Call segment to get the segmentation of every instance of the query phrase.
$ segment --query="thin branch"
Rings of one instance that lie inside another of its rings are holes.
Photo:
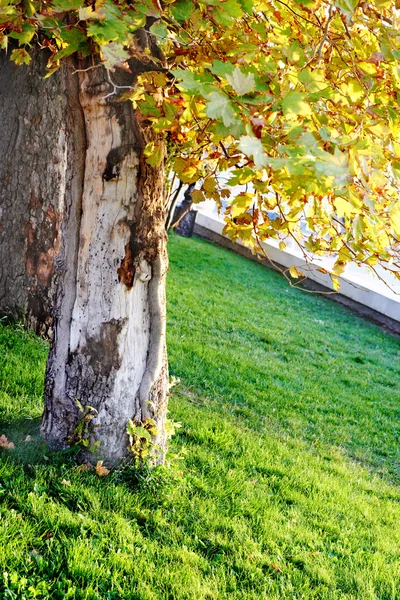
[[[107,77],[109,82],[113,88],[113,91],[103,97],[103,100],[115,95],[119,89],[127,89],[131,90],[133,86],[121,86],[114,83],[111,78],[110,71],[108,70],[105,72],[107,73]]]

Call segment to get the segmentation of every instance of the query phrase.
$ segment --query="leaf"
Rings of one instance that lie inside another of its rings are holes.
[[[194,183],[201,177],[201,173],[199,170],[201,166],[201,162],[197,159],[193,157],[187,158],[179,157],[175,159],[173,168],[175,172],[179,178],[183,183]]]
[[[107,468],[103,466],[103,461],[98,460],[96,466],[96,473],[99,477],[103,477],[108,475],[111,472]]]
[[[188,20],[192,14],[194,10],[193,2],[186,0],[179,0],[171,5],[171,12],[174,18],[179,22],[183,22]]]
[[[10,57],[13,62],[15,62],[15,64],[19,66],[23,64],[25,64],[29,65],[31,61],[31,57],[26,50],[22,48],[18,48],[13,50]]]
[[[67,12],[72,10],[76,10],[81,6],[82,2],[82,0],[54,0],[54,1],[51,6],[52,10],[57,13],[60,12]]]
[[[219,76],[225,76],[228,74],[232,74],[234,71],[234,66],[232,63],[228,62],[224,62],[219,60],[215,60],[212,65],[212,66],[207,67],[211,72],[212,73]]]
[[[205,197],[202,191],[200,190],[194,190],[191,195],[192,195],[192,199],[194,203],[199,203],[204,201],[205,199]]]
[[[209,100],[207,104],[206,113],[208,117],[215,119],[222,119],[224,125],[227,127],[234,124],[236,120],[236,116],[231,102],[228,97],[218,92],[214,92],[209,96]]]
[[[149,441],[151,440],[151,434],[145,428],[140,426],[136,426],[134,430],[134,435],[141,438],[145,439]]]
[[[241,137],[238,147],[239,150],[248,156],[253,158],[256,168],[260,169],[266,166],[268,162],[263,146],[260,140],[255,137],[246,135]]]
[[[18,33],[14,31],[9,34],[9,38],[13,38],[18,40],[20,45],[29,43],[32,39],[36,31],[36,29],[33,25],[29,23],[25,23],[21,32]]]
[[[180,428],[182,427],[182,423],[178,422],[174,422],[168,419],[165,422],[165,430],[168,438],[171,438],[175,433],[176,429]]]
[[[253,73],[245,74],[237,67],[236,67],[232,75],[227,74],[226,77],[227,80],[235,91],[240,95],[244,95],[251,92],[255,90],[255,77]]]
[[[340,197],[336,197],[334,201],[334,204],[337,210],[337,214],[339,217],[350,216],[354,213],[354,208],[351,203],[344,199]]]
[[[6,436],[3,433],[0,437],[0,447],[2,447],[8,449],[14,449],[15,447],[14,443],[8,440]]]
[[[160,144],[156,144],[153,142],[149,142],[146,146],[144,150],[144,154],[146,157],[146,162],[151,166],[155,167],[160,165],[163,159],[164,155],[163,146]]]
[[[93,470],[93,465],[88,461],[82,464],[77,467],[77,471],[82,473],[83,472],[87,472]]]
[[[200,76],[189,70],[174,69],[170,71],[179,81],[177,85],[180,89],[207,97],[211,93],[216,89],[213,83],[213,78],[208,74]]]
[[[91,6],[80,6],[79,11],[79,20],[86,20],[91,19],[104,20],[107,16],[102,12],[95,11]]]
[[[126,70],[130,70],[127,62],[130,57],[130,53],[126,50],[122,44],[117,42],[111,42],[101,47],[101,52],[103,56],[104,60],[104,65],[106,69],[113,70],[118,67],[122,67],[126,64]]]
[[[254,198],[253,194],[246,192],[236,196],[232,202],[231,209],[231,215],[233,219],[244,213],[250,208]]]
[[[296,118],[299,115],[306,116],[311,114],[311,109],[309,105],[304,101],[305,95],[299,92],[294,91],[290,91],[284,98],[282,101],[282,109],[284,116],[290,119]]]
[[[306,276],[294,265],[289,268],[289,272],[292,278],[293,277],[295,279]]]
[[[365,224],[363,219],[360,215],[356,215],[353,222],[353,230],[354,238],[356,242],[360,240],[362,238],[365,227]]]
[[[66,485],[64,486],[72,487],[72,485],[70,481],[68,480],[63,479],[61,482],[61,485]]]
[[[358,0],[337,0],[333,3],[346,14],[352,14],[354,11],[358,3]]]
[[[395,232],[399,237],[400,235],[400,201],[397,201],[392,207],[390,211],[390,216],[391,224]]]
[[[332,285],[334,290],[334,291],[338,291],[340,288],[340,282],[338,278],[336,276],[332,275],[331,276]]]

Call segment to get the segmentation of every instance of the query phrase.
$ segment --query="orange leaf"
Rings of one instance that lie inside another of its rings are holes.
[[[103,461],[98,461],[96,465],[96,471],[97,475],[101,477],[106,476],[108,475],[110,471],[105,467],[102,465]]]

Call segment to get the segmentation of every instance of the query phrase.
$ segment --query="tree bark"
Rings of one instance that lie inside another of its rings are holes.
[[[53,311],[53,337],[45,374],[45,407],[41,427],[41,434],[51,447],[60,449],[75,443],[81,445],[87,458],[89,447],[97,446],[96,454],[112,463],[129,454],[127,428],[129,418],[141,424],[150,418],[156,422],[157,434],[153,440],[153,462],[161,462],[166,447],[165,424],[168,384],[165,338],[165,279],[167,267],[163,165],[151,168],[145,161],[143,151],[147,142],[163,143],[150,126],[135,113],[130,102],[121,102],[102,66],[77,73],[71,61],[62,67],[54,84],[62,100],[60,113],[58,95],[46,99],[47,105],[56,106],[47,125],[62,138],[62,163],[56,170],[62,182],[56,187],[58,207],[57,245],[54,252],[52,284],[54,288]],[[45,146],[37,141],[30,154],[31,164],[23,163],[24,169],[32,170],[31,179],[47,177],[54,179],[54,168],[49,172]],[[12,182],[17,203],[21,181]],[[42,175],[38,171],[38,160],[47,161]],[[42,86],[38,72],[35,85]],[[3,257],[9,241],[2,246]]]
[[[29,327],[41,334],[50,335],[52,322],[51,312],[54,287],[54,259],[60,248],[60,225],[64,201],[66,140],[65,131],[66,98],[62,93],[62,81],[61,72],[48,79],[44,79],[47,56],[45,52],[34,52],[34,61],[28,66],[18,67],[10,61],[4,51],[0,53],[0,277],[0,313],[13,317],[23,317]]]

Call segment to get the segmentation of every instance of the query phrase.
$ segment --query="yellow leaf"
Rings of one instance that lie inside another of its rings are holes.
[[[340,283],[338,278],[332,275],[331,276],[331,277],[333,288],[336,292],[337,291],[340,289]]]
[[[254,196],[253,194],[246,192],[236,196],[232,204],[231,215],[233,219],[244,213],[249,209],[252,203]]]
[[[110,471],[105,467],[103,465],[103,461],[97,461],[96,468],[96,472],[98,476],[103,477],[108,475]]]
[[[191,195],[192,195],[192,199],[194,203],[196,203],[203,202],[205,199],[205,197],[202,191],[200,190],[194,190]]]
[[[70,481],[68,480],[63,479],[61,482],[61,484],[66,486],[71,487],[72,485]]]
[[[292,278],[297,279],[301,277],[304,277],[304,273],[301,272],[297,267],[293,265],[293,266],[290,267],[289,272]]]
[[[334,204],[336,208],[337,214],[340,217],[346,216],[350,216],[354,213],[354,209],[352,205],[346,200],[340,197],[338,197],[334,199]]]
[[[390,211],[390,216],[391,224],[394,230],[397,235],[400,235],[400,201],[397,201],[394,205]]]
[[[352,102],[356,102],[361,98],[364,96],[365,92],[361,85],[355,80],[354,80],[352,81],[351,81],[347,84],[343,85],[341,89],[342,89],[343,93],[349,97]]]

